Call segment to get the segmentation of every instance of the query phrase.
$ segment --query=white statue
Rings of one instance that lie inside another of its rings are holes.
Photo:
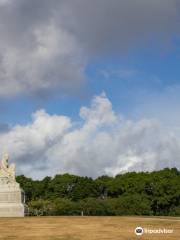
[[[11,164],[10,167],[8,163],[9,157],[9,156],[6,152],[6,155],[5,153],[0,163],[0,177],[6,177],[11,181],[15,181],[15,164]]]
[[[8,162],[9,158],[8,154],[4,154],[2,160],[0,160],[0,217],[23,217],[24,215],[24,192],[20,187],[19,183],[16,182],[15,175],[15,166],[16,165],[12,164],[10,166]]]

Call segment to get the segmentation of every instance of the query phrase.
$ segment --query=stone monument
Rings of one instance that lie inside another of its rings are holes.
[[[11,164],[10,167],[8,163],[9,157],[6,153],[0,163],[0,217],[24,217],[24,206],[25,204],[24,191],[20,188],[19,183],[16,182],[15,177],[15,164]]]

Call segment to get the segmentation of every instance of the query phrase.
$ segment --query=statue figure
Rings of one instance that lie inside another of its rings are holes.
[[[3,168],[8,168],[8,163],[9,157],[8,153],[5,153],[3,157],[1,162],[1,166],[5,167]]]
[[[0,163],[0,177],[6,177],[11,181],[15,181],[15,164],[11,164],[10,167],[8,163],[9,157],[9,156],[6,152],[6,155],[5,153]]]
[[[24,192],[20,187],[19,183],[17,181],[16,183],[15,174],[15,164],[10,164],[8,163],[9,157],[7,153],[3,155],[2,160],[0,160],[0,217],[24,217],[25,207],[25,199]]]

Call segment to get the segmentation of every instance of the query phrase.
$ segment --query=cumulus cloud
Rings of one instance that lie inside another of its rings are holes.
[[[61,93],[68,93],[74,91],[78,92],[84,84],[85,76],[85,69],[88,63],[95,58],[100,58],[106,54],[119,53],[125,52],[134,47],[141,46],[159,39],[161,44],[169,41],[173,36],[179,32],[179,5],[177,0],[139,0],[135,1],[131,0],[66,0],[33,0],[29,1],[19,0],[0,0],[0,7],[0,82],[1,86],[0,91],[0,96],[14,96],[22,94],[31,94],[35,93],[38,95],[47,94],[57,91]]]
[[[180,154],[180,139],[172,133],[165,131],[161,123],[151,119],[144,119],[137,121],[131,121],[114,112],[110,101],[103,92],[102,95],[94,97],[90,106],[80,108],[80,119],[78,123],[72,121],[68,116],[50,115],[43,110],[40,110],[32,114],[32,122],[26,125],[17,125],[7,131],[0,132],[0,149],[2,153],[4,147],[10,151],[11,162],[17,162],[17,172],[29,176],[37,178],[41,178],[47,175],[51,175],[68,172],[70,173],[95,177],[104,174],[114,175],[121,172],[132,171],[148,171],[160,169],[166,167],[175,167],[180,168],[179,156]]]

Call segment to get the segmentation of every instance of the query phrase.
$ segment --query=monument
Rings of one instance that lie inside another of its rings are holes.
[[[10,167],[8,162],[9,158],[8,154],[5,154],[2,159],[0,163],[0,217],[24,217],[24,208],[25,202],[24,191],[20,188],[19,183],[16,182],[15,177],[15,164],[11,164]]]

